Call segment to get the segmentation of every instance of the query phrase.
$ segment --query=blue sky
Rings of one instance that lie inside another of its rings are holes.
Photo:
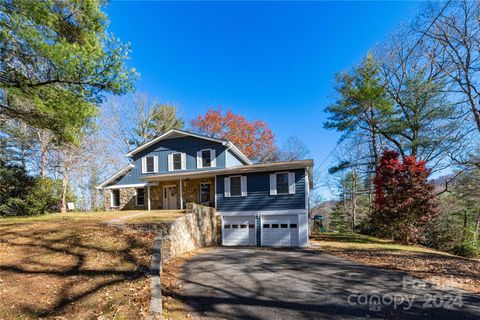
[[[193,2],[129,1],[117,1],[113,0],[106,9],[110,22],[109,30],[123,41],[131,43],[133,52],[129,64],[140,72],[141,77],[137,84],[137,91],[145,93],[162,101],[172,103],[179,108],[181,116],[189,122],[195,115],[202,114],[210,107],[221,106],[243,115],[249,120],[259,119],[267,122],[275,134],[279,145],[289,136],[295,135],[307,145],[314,160],[318,166],[336,145],[339,134],[322,128],[327,115],[322,111],[332,101],[334,73],[345,70],[358,63],[371,47],[380,42],[404,20],[415,14],[420,2]],[[327,170],[330,160],[321,169]]]

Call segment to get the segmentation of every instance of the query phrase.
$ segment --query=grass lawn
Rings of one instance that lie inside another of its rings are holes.
[[[442,286],[455,287],[476,293],[480,293],[480,260],[465,258],[419,246],[398,244],[392,241],[368,236],[337,233],[314,233],[311,238],[311,243],[318,246],[318,250],[340,256],[347,259],[378,267],[402,271]]]
[[[125,220],[128,224],[128,217],[137,212],[107,212],[52,214],[32,217],[0,219],[0,319],[29,319],[40,318],[63,319],[140,319],[145,316],[150,300],[150,281],[149,276],[154,234],[143,233],[127,229],[120,229],[108,226],[103,223],[115,219]],[[149,214],[146,221],[173,220],[180,212],[162,214],[158,212]],[[135,218],[140,219],[143,213]]]

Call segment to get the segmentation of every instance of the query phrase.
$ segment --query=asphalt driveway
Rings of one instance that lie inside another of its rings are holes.
[[[180,296],[194,319],[321,319],[362,319],[366,318],[383,319],[480,319],[480,296],[451,289],[439,289],[412,278],[402,273],[370,267],[345,260],[338,257],[312,251],[276,250],[253,248],[212,248],[205,253],[191,259],[182,266]]]

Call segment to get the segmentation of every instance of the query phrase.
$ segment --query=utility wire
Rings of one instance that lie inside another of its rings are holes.
[[[391,80],[394,75],[406,61],[413,52],[416,47],[421,43],[424,37],[430,29],[436,22],[446,9],[451,2],[451,0],[448,0],[442,9],[432,21],[428,27],[422,34],[401,62],[396,68],[395,70],[389,78],[384,84],[382,88],[377,95],[373,99],[378,98],[383,92],[386,88],[387,85]],[[344,140],[342,140],[335,145],[335,146],[317,168],[318,171],[326,162],[338,147]]]

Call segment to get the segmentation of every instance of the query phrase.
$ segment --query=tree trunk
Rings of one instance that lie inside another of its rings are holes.
[[[68,175],[66,174],[63,175],[62,183],[62,187],[61,202],[61,213],[66,213],[67,211],[66,197],[68,182]]]

